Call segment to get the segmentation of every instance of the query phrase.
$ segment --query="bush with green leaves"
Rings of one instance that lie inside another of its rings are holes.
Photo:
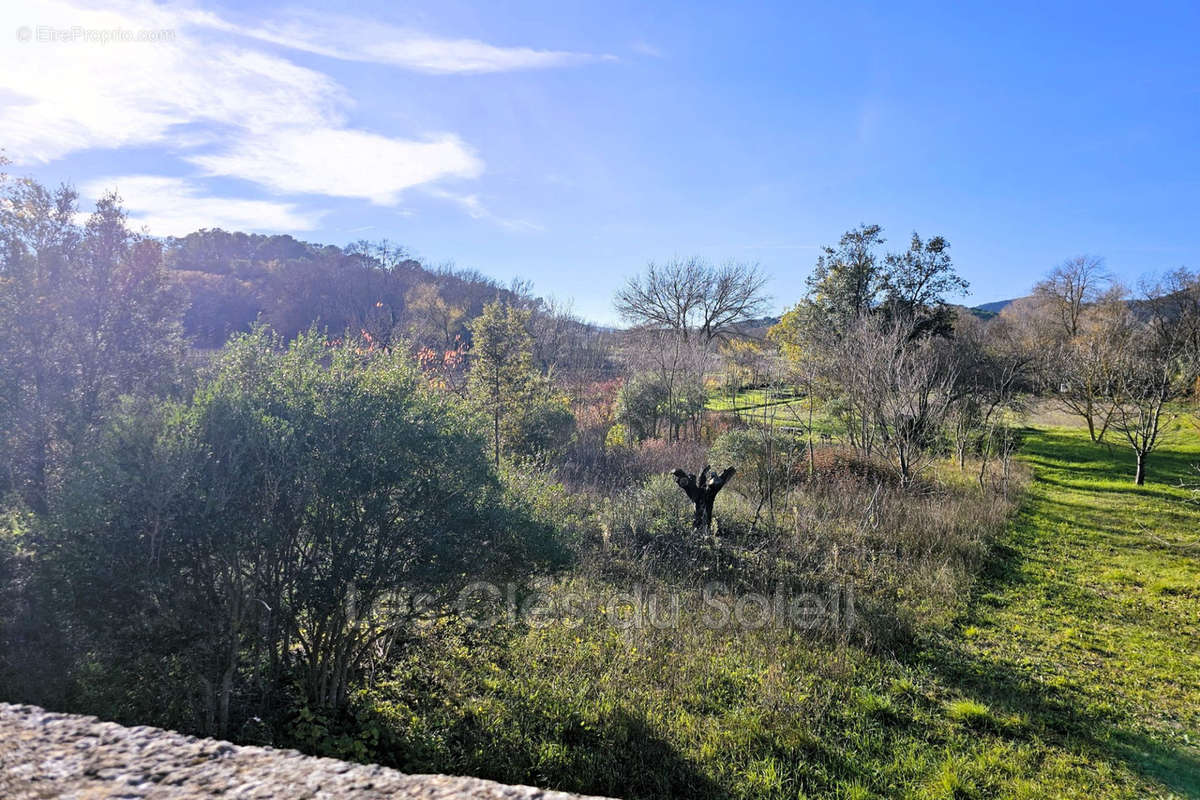
[[[669,475],[653,475],[639,485],[627,489],[607,502],[602,509],[602,522],[610,541],[623,543],[631,547],[643,545],[655,537],[677,535],[690,528],[690,510],[686,498]]]
[[[520,456],[560,457],[575,433],[576,421],[567,397],[554,391],[548,380],[537,375],[525,401],[506,422],[502,429],[502,438],[507,443],[510,453]]]
[[[527,537],[528,551],[539,565],[554,566],[566,563],[572,551],[576,552],[594,546],[599,530],[593,505],[586,496],[571,493],[546,461],[530,458],[502,463],[500,476],[503,487],[504,508],[529,524],[540,526],[540,535]]]
[[[468,382],[468,393],[473,407],[486,417],[494,465],[499,468],[503,456],[560,455],[570,441],[575,429],[575,421],[568,398],[556,390],[552,382],[536,365],[533,358],[533,340],[529,332],[530,312],[498,300],[488,304],[470,326],[472,334],[471,367]]]
[[[261,328],[228,344],[191,400],[119,409],[88,466],[71,484],[52,536],[56,559],[91,645],[91,660],[127,676],[120,701],[145,720],[162,721],[163,707],[176,725],[227,736],[240,716],[271,706],[280,687],[294,682],[305,704],[334,709],[344,706],[351,688],[412,624],[412,595],[427,592],[435,604],[467,571],[477,580],[526,570],[546,554],[551,531],[507,504],[471,415],[453,396],[430,389],[400,354],[330,344],[311,332],[287,346]]]
[[[634,376],[624,384],[618,392],[617,403],[617,418],[632,434],[633,439],[639,440],[656,435],[662,408],[669,400],[669,388],[658,376],[648,373],[642,373]]]
[[[697,422],[707,403],[707,392],[702,382],[694,377],[680,375],[669,381],[660,373],[644,372],[635,375],[620,388],[617,400],[617,419],[631,430],[636,440],[665,436],[671,439],[677,439],[685,425]]]
[[[622,449],[630,447],[633,443],[633,435],[628,425],[621,423],[614,423],[607,431],[605,436],[604,445],[605,449]]]

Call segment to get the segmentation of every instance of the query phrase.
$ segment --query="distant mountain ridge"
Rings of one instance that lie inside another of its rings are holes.
[[[971,310],[976,311],[981,311],[994,313],[998,313],[1019,298],[1012,298],[1010,299],[1000,300],[977,305],[972,307]]]

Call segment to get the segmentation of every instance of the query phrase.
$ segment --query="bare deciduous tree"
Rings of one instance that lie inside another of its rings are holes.
[[[701,338],[707,342],[725,338],[743,324],[762,314],[768,299],[764,292],[766,278],[756,265],[732,261],[727,261],[717,268],[708,270],[710,275],[702,297],[702,323],[700,329]]]
[[[673,331],[686,340],[697,339],[706,344],[733,335],[740,325],[760,315],[766,307],[765,277],[756,265],[730,261],[716,267],[698,256],[685,259],[675,258],[663,264],[650,263],[644,274],[631,277],[616,295],[615,305],[619,315],[636,326]]]
[[[1126,302],[1126,290],[1120,286],[1113,286],[1095,303],[1084,310],[1077,322],[1077,334],[1057,348],[1053,362],[1058,383],[1058,401],[1065,410],[1082,418],[1087,425],[1090,437],[1095,442],[1102,442],[1110,426],[1115,408],[1115,383],[1118,364],[1133,332],[1133,319]]]
[[[669,439],[678,440],[688,426],[696,436],[699,432],[700,416],[704,407],[704,378],[715,365],[715,352],[696,339],[686,339],[675,331],[645,328],[629,333],[625,338],[624,358],[631,376],[651,376],[664,395],[654,409],[654,420],[649,427],[654,436],[663,435]],[[662,422],[666,423],[665,428],[659,428]]]
[[[1006,444],[1015,440],[1008,432],[1009,412],[1020,409],[1020,390],[1028,380],[1033,357],[1024,346],[1010,320],[1002,315],[986,323],[963,311],[954,323],[953,356],[957,364],[958,379],[957,396],[948,416],[948,427],[955,446],[955,455],[961,470],[965,470],[968,451],[980,456],[978,479],[983,488],[989,464],[995,455],[1007,453]]]
[[[1172,416],[1168,404],[1175,396],[1175,374],[1177,369],[1172,354],[1160,346],[1146,330],[1142,330],[1133,345],[1125,352],[1116,380],[1117,400],[1114,413],[1114,427],[1122,434],[1135,453],[1136,461],[1134,483],[1139,486],[1145,483],[1147,458],[1161,443],[1164,422]]]
[[[1144,284],[1138,310],[1147,318],[1131,337],[1117,368],[1115,384],[1116,405],[1113,427],[1125,436],[1136,456],[1135,485],[1144,485],[1147,458],[1161,444],[1168,425],[1180,412],[1177,402],[1192,391],[1200,373],[1200,274],[1178,269],[1158,282]]]
[[[861,333],[854,337],[869,372],[870,405],[874,424],[885,450],[889,453],[904,484],[908,484],[927,463],[947,414],[956,396],[957,368],[950,354],[948,343],[939,339],[912,339],[911,322],[897,320],[881,325],[872,321],[860,328]]]
[[[1099,258],[1079,255],[1056,267],[1034,287],[1032,296],[1013,304],[1003,314],[1009,321],[1020,325],[1026,351],[1033,357],[1041,383],[1065,412],[1080,417],[1086,424],[1092,442],[1102,442],[1110,427],[1115,409],[1115,369],[1132,329],[1127,289],[1112,279]]]
[[[1086,306],[1097,301],[1111,281],[1111,276],[1105,268],[1103,259],[1086,255],[1082,255],[1069,259],[1052,270],[1048,276],[1034,287],[1034,296],[1050,308],[1065,337],[1069,339],[1078,334],[1080,321]]]
[[[835,401],[850,443],[866,458],[877,452],[892,461],[901,482],[907,485],[928,464],[950,409],[957,398],[958,365],[952,355],[951,342],[939,337],[915,337],[913,333],[918,321],[907,317],[892,319],[871,315],[861,317],[841,338],[830,337],[818,357],[823,383],[836,388]]]

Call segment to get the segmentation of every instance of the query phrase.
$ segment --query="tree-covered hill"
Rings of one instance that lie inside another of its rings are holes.
[[[462,310],[448,334],[467,337],[466,321],[478,315],[489,300],[514,298],[514,291],[477,272],[444,268],[431,269],[402,249],[383,243],[358,242],[342,247],[304,242],[287,235],[267,235],[204,229],[180,238],[166,239],[163,257],[171,277],[187,297],[188,305],[183,329],[197,347],[217,348],[233,333],[247,331],[258,317],[289,338],[313,325],[337,335],[347,330],[371,330],[386,322],[418,323],[417,317],[429,311],[428,305],[439,301],[449,308]]]

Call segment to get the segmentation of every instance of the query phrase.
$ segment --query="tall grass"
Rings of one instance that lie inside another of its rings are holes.
[[[943,700],[929,697],[919,675],[897,665],[893,653],[921,648],[960,612],[989,545],[1014,503],[954,475],[913,488],[898,487],[885,468],[823,453],[816,476],[796,475],[772,500],[775,513],[765,517],[733,485],[718,498],[713,532],[693,531],[689,503],[669,476],[652,473],[614,492],[582,491],[528,465],[509,474],[509,484],[523,486],[532,515],[572,529],[576,566],[517,590],[517,605],[549,612],[503,616],[487,627],[471,627],[452,615],[431,622],[403,651],[387,677],[356,700],[354,719],[321,740],[333,755],[351,739],[364,757],[415,772],[450,772],[628,798],[874,796],[889,783],[939,773],[939,756],[916,738],[907,738],[895,764],[886,756],[893,737],[920,719],[969,740],[975,721],[948,715]],[[976,786],[976,766],[964,761],[944,783]],[[804,599],[802,615],[791,614],[797,598]]]
[[[587,554],[583,562],[591,571],[623,580],[657,581],[681,588],[695,588],[717,580],[733,592],[807,591],[821,593],[836,589],[853,595],[858,620],[854,629],[842,633],[859,644],[893,646],[910,641],[921,631],[945,625],[962,609],[974,575],[986,558],[989,541],[1002,529],[1015,507],[1016,495],[985,491],[954,475],[914,487],[901,487],[885,468],[840,453],[819,456],[817,476],[793,481],[769,499],[775,513],[764,515],[755,500],[736,489],[740,474],[716,502],[714,531],[710,534],[691,530],[688,501],[669,477],[657,475],[601,504],[599,514],[606,545],[600,553]]]

